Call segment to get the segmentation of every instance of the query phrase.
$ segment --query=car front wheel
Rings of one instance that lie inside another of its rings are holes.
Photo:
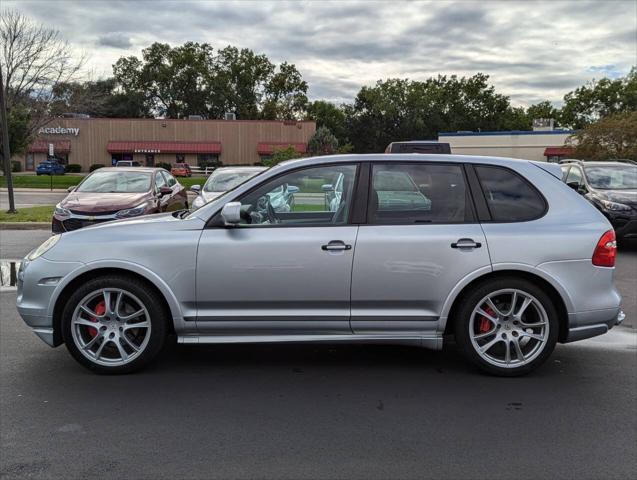
[[[152,288],[137,279],[124,276],[109,275],[91,280],[85,283],[71,296],[63,311],[62,333],[66,346],[75,359],[84,366],[98,373],[128,373],[140,369],[156,357],[163,346],[167,334],[168,316],[164,309],[162,300]]]
[[[480,285],[465,298],[455,319],[455,337],[461,352],[476,365],[488,373],[503,376],[515,376],[528,373],[544,362],[554,349],[558,334],[558,315],[551,299],[540,287],[529,281],[518,278],[503,278],[488,281]]]

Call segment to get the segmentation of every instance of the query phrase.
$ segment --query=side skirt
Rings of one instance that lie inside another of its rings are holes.
[[[443,341],[442,336],[389,335],[373,334],[315,335],[237,335],[233,336],[188,334],[178,336],[178,343],[189,344],[220,344],[243,343],[304,343],[313,342],[336,343],[356,343],[379,344],[410,345],[437,350],[442,349]]]

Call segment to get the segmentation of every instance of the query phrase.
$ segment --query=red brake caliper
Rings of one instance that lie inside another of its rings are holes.
[[[95,307],[94,310],[96,314],[100,316],[104,314],[106,309],[105,307],[105,303],[102,299]],[[89,326],[88,331],[88,332],[91,337],[94,337],[98,334],[97,329],[90,327]],[[91,317],[90,321],[97,322],[97,318],[93,317]]]
[[[481,316],[478,328],[479,329],[479,333],[484,333],[488,332],[493,329],[492,328],[492,322],[486,318],[487,317]],[[493,317],[496,317],[495,312],[489,307],[484,308],[484,310],[487,314]]]

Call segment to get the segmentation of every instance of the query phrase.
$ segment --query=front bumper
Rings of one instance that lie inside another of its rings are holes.
[[[85,227],[110,221],[118,220],[114,213],[110,213],[108,214],[84,215],[76,214],[72,214],[69,216],[59,216],[54,213],[52,220],[52,233],[62,233],[79,229]]]
[[[615,231],[618,238],[628,239],[629,238],[637,238],[637,214],[628,213],[628,214],[623,213],[611,212],[606,211],[605,214],[609,220]]]
[[[24,259],[18,273],[16,306],[19,314],[26,324],[44,341],[51,346],[56,346],[60,344],[59,332],[54,332],[53,313],[55,302],[65,284],[64,280],[71,272],[84,265],[80,262],[54,262],[41,257],[31,262]]]

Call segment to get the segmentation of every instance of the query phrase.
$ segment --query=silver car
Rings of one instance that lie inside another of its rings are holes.
[[[390,154],[308,158],[281,163],[190,213],[181,211],[107,223],[52,237],[26,257],[19,270],[17,307],[25,322],[50,346],[64,345],[81,364],[99,373],[123,373],[138,369],[158,355],[168,335],[175,334],[180,343],[347,342],[393,343],[440,349],[448,335],[454,335],[461,352],[479,367],[493,374],[511,376],[529,372],[546,360],[557,342],[570,342],[605,333],[622,320],[621,299],[613,283],[616,248],[614,233],[606,217],[560,180],[561,172],[557,165],[502,158],[440,155]],[[426,209],[418,202],[380,202],[392,196],[391,182],[374,181],[397,173],[408,176],[429,202]],[[298,186],[294,210],[277,213],[268,200],[283,185]],[[322,186],[343,182],[336,209],[326,202]]]
[[[197,209],[226,192],[232,189],[254,176],[267,169],[266,167],[221,167],[214,170],[207,179],[202,189],[200,185],[193,185],[190,190],[198,195],[193,202],[192,208]]]

